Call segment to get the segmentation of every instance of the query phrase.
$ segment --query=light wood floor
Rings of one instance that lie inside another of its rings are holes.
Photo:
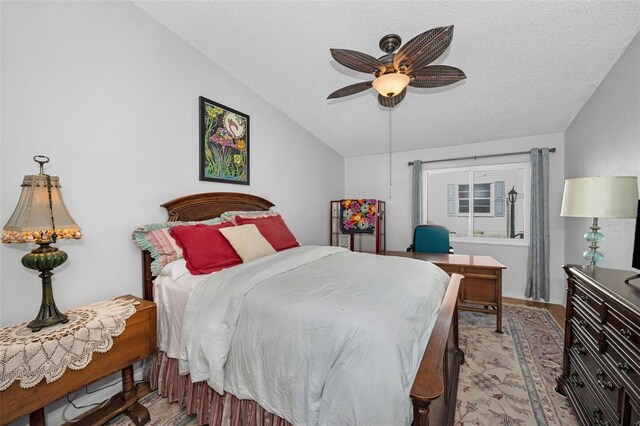
[[[503,303],[513,304],[517,304],[534,307],[546,309],[550,312],[551,315],[556,321],[560,326],[560,327],[564,329],[565,313],[565,307],[561,305],[526,300],[503,297]]]

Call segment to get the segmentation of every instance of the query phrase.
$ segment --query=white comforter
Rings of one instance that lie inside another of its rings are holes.
[[[297,425],[357,424],[362,425],[398,425],[411,423],[412,414],[409,393],[423,351],[438,313],[449,276],[431,263],[402,258],[355,253],[336,247],[303,246],[266,257],[217,273],[199,283],[190,296],[183,322],[180,350],[180,373],[190,373],[192,381],[205,381],[218,392],[228,391],[242,399],[253,399],[266,409]]]

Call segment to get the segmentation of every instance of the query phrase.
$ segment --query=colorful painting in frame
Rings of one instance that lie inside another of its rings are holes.
[[[233,109],[200,96],[200,139],[199,143],[200,163],[200,180],[249,185],[249,116]]]

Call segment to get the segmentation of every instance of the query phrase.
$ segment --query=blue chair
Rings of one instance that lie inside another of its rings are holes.
[[[449,231],[446,227],[437,225],[420,225],[415,228],[413,238],[413,244],[406,250],[409,251],[427,253],[441,253],[452,254],[453,250],[450,244]]]

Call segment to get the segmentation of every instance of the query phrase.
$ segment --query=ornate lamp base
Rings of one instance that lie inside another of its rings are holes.
[[[39,276],[42,280],[42,299],[40,309],[36,318],[27,325],[34,332],[40,331],[43,328],[59,323],[64,323],[68,322],[67,316],[61,313],[56,306],[53,295],[51,277],[53,274],[52,269],[63,264],[69,256],[64,252],[55,247],[51,247],[48,243],[37,243],[41,246],[22,257],[22,263],[26,268],[37,270],[41,272]]]
[[[584,258],[589,261],[589,265],[593,267],[597,264],[596,263],[604,259],[604,255],[596,249],[600,247],[597,245],[604,240],[604,235],[598,232],[600,228],[598,225],[598,218],[593,218],[593,222],[590,228],[592,230],[584,234],[585,240],[590,243],[589,245],[589,249],[582,254]]]

